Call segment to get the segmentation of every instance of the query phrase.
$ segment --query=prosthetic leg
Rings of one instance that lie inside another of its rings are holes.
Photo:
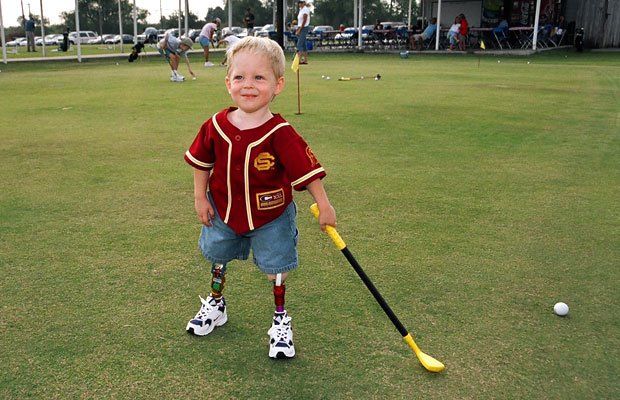
[[[271,327],[268,332],[270,339],[269,346],[270,344],[269,355],[270,358],[282,359],[291,358],[295,356],[295,350],[293,342],[293,335],[291,323],[291,318],[284,309],[285,297],[285,286],[282,282],[282,274],[278,273],[273,287],[274,299],[276,309],[273,318]]]
[[[200,298],[202,306],[196,316],[188,322],[186,329],[189,333],[199,336],[205,336],[212,332],[215,327],[221,326],[227,322],[226,302],[222,294],[224,288],[226,268],[225,264],[213,264],[212,268],[211,293],[206,299]]]

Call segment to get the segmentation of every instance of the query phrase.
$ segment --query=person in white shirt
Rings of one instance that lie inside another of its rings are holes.
[[[228,50],[235,44],[241,40],[236,36],[230,32],[225,35],[225,37],[218,42],[218,47],[223,44],[227,45],[227,50],[221,63],[222,67],[226,65],[227,61]]]
[[[214,35],[221,23],[220,18],[215,18],[213,21],[204,25],[200,33],[198,40],[203,49],[204,53],[205,60],[204,67],[211,67],[215,64],[209,61],[209,46],[212,45],[215,47]]]
[[[310,22],[310,9],[304,0],[298,0],[298,5],[300,9],[297,19],[298,25],[296,32],[297,39],[297,43],[296,47],[298,56],[299,56],[300,64],[307,64],[307,45],[306,38],[308,31],[308,26]]]

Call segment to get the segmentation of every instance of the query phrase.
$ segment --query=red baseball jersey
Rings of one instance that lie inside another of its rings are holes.
[[[245,130],[240,130],[228,121],[227,114],[236,109],[231,107],[216,114],[202,125],[194,141],[185,155],[186,162],[197,169],[210,171],[209,190],[214,201],[214,205],[223,221],[238,234],[253,230],[275,219],[282,214],[292,200],[292,189],[301,191],[312,181],[325,177],[326,173],[303,138],[278,114],[274,114],[272,118],[264,124],[256,128]]]

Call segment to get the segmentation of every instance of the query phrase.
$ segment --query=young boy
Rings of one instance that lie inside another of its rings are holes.
[[[170,80],[173,82],[182,82],[186,79],[178,73],[178,68],[180,57],[184,57],[189,72],[195,80],[196,77],[191,68],[189,60],[187,56],[187,51],[191,49],[193,45],[193,41],[189,38],[185,38],[179,39],[174,36],[167,33],[157,46],[159,53],[165,57],[169,64],[171,69],[171,76]]]
[[[246,260],[252,248],[254,262],[273,284],[275,310],[269,331],[269,358],[292,358],[295,354],[290,316],[285,309],[285,282],[288,272],[298,266],[297,251],[296,205],[292,200],[292,190],[308,190],[318,205],[320,213],[319,223],[323,231],[327,225],[336,226],[336,216],[320,180],[327,175],[307,144],[297,132],[278,114],[271,114],[269,103],[284,89],[284,53],[276,42],[266,38],[246,37],[229,49],[226,86],[235,106],[219,112],[203,124],[190,148],[185,154],[185,159],[194,169],[194,186],[195,208],[199,219],[203,224],[199,246],[205,258],[212,263],[211,293],[206,300],[201,298],[202,308],[187,324],[186,331],[202,337],[227,321],[226,303],[222,294],[225,283],[227,264],[234,259]]]

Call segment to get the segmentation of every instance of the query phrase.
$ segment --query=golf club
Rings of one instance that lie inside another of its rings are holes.
[[[366,79],[370,79],[379,80],[381,79],[381,75],[379,74],[374,75],[376,76],[370,77],[361,76],[359,77],[341,77],[337,80],[342,81],[361,80]]]
[[[351,253],[343,240],[334,227],[327,226],[326,231],[336,246],[345,256],[356,272],[370,291],[396,328],[402,336],[405,341],[414,352],[420,362],[426,370],[433,372],[441,372],[445,368],[444,364],[432,357],[422,352],[415,342],[412,336],[402,324],[365,273],[362,268]],[[318,219],[319,213],[317,203],[311,205],[310,209],[313,215]]]

